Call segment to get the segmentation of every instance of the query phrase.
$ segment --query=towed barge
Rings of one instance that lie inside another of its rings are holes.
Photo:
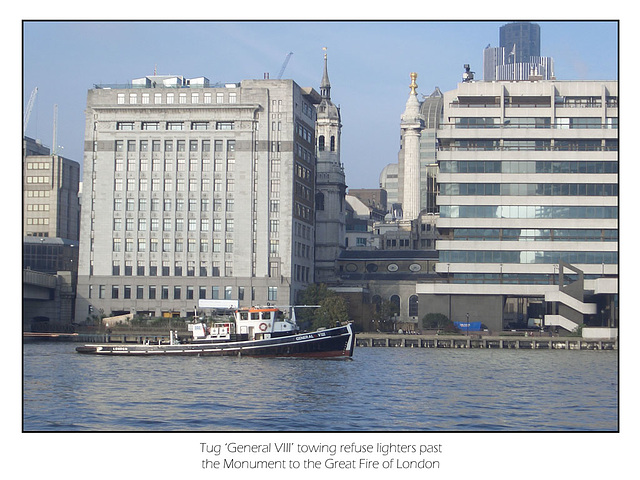
[[[169,343],[147,344],[89,344],[77,347],[76,352],[84,354],[109,355],[143,355],[194,355],[290,357],[314,357],[319,358],[352,357],[355,344],[355,334],[351,323],[312,332],[300,332],[295,320],[295,307],[291,307],[291,316],[287,317],[281,308],[269,306],[239,309],[234,312],[234,321],[226,323],[217,323],[210,327],[203,323],[190,324],[191,338],[181,339],[176,332],[171,331]]]

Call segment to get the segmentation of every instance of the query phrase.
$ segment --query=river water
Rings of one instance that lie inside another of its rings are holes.
[[[385,348],[357,347],[352,360],[284,359],[220,357],[170,357],[134,358],[79,355],[75,351],[76,343],[24,343],[23,350],[23,431],[164,431],[251,431],[256,432],[307,431],[430,431],[434,432],[499,431],[614,431],[618,429],[618,351],[571,351]]]

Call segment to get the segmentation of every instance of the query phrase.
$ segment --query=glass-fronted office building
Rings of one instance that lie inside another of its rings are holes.
[[[573,330],[580,324],[617,326],[618,260],[618,85],[616,81],[543,81],[524,82],[472,82],[459,84],[457,89],[445,93],[443,121],[438,131],[439,194],[437,199],[440,215],[437,223],[442,239],[437,242],[439,261],[436,269],[446,281],[418,284],[417,293],[421,295],[421,316],[432,312],[443,313],[453,320],[480,321],[492,330],[535,325]]]

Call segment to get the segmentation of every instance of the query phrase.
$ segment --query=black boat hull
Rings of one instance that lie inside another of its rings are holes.
[[[352,357],[355,344],[355,335],[351,324],[319,331],[259,340],[227,342],[200,342],[169,345],[115,344],[86,345],[75,348],[77,352],[82,354],[147,356],[160,355],[191,355],[202,356],[206,355],[229,356],[299,357],[325,358],[338,357]]]

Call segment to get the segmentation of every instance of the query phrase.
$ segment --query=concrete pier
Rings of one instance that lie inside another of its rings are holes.
[[[559,337],[539,336],[535,337],[515,336],[495,336],[473,335],[468,336],[452,335],[418,335],[371,333],[358,333],[356,337],[356,346],[361,347],[394,347],[417,348],[469,348],[502,349],[581,350],[618,350],[618,339],[587,339],[579,337]]]

